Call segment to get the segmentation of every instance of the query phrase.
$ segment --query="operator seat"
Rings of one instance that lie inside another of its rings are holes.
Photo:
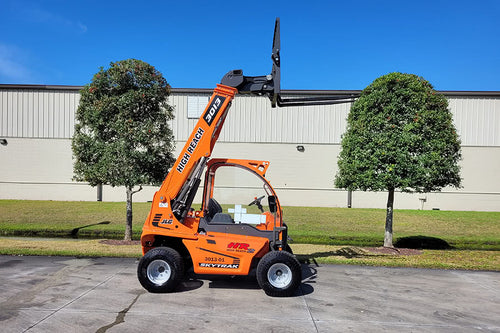
[[[206,216],[205,215],[205,219],[207,223],[222,224],[230,224],[234,223],[234,221],[229,214],[227,214],[223,213],[223,209],[220,205],[215,199],[211,198],[208,203],[208,212]]]
[[[215,214],[224,212],[223,211],[222,208],[218,202],[213,198],[210,198],[209,202],[208,203],[208,212],[207,217],[206,215],[208,221],[211,221],[215,215]]]

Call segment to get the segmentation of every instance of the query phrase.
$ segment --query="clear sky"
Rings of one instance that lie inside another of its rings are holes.
[[[386,1],[382,0],[334,1],[297,0],[278,1],[188,1],[144,1],[0,0],[0,84],[85,85],[101,67],[108,67],[110,62],[131,58],[140,59],[156,67],[174,88],[214,88],[228,70],[243,69],[246,76],[270,74],[271,64],[270,56],[275,17],[281,17],[282,89],[363,89],[379,76],[396,71],[417,74],[427,79],[439,90],[473,90],[500,91],[500,0],[442,0]]]

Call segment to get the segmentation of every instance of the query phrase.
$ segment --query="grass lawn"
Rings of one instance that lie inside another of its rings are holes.
[[[126,202],[95,202],[61,201],[35,201],[13,200],[0,200],[0,235],[36,236],[49,237],[71,237],[76,232],[77,237],[104,238],[123,238],[125,228]],[[150,208],[150,203],[133,203],[133,230],[135,240],[140,237],[141,230]]]
[[[125,202],[83,202],[0,200],[0,235],[61,237],[114,238],[119,239],[123,237],[125,220]],[[296,243],[334,245],[383,246],[385,215],[385,209],[314,208],[316,207],[284,207],[284,219],[289,227],[289,234]],[[394,242],[399,238],[414,236],[424,236],[443,240],[455,248],[476,250],[481,249],[500,250],[500,212],[427,211],[411,210],[394,210]],[[133,203],[134,226],[134,240],[139,238],[143,223],[150,209],[150,203]]]
[[[316,208],[305,207],[285,207],[284,212],[284,218],[290,229],[290,235],[297,242],[315,244],[344,244],[366,246],[382,246],[385,223],[385,209]],[[394,210],[394,242],[399,238],[415,236],[422,236],[440,239],[445,241],[453,247],[463,249],[485,249],[500,250],[500,212],[441,211],[399,210]]]
[[[371,252],[369,248],[382,246],[384,233],[385,209],[312,208],[308,207],[284,207],[284,218],[289,227],[289,233],[294,242],[290,245],[301,261],[307,262],[434,268],[500,270],[500,212],[472,212],[396,210],[394,214],[394,241],[415,238],[419,241],[427,241],[423,251],[417,255],[379,254]],[[140,245],[104,245],[99,239],[122,239],[124,231],[125,202],[77,202],[0,200],[0,236],[78,237],[78,240],[64,239],[53,240],[33,239],[29,240],[4,237],[0,239],[0,254],[35,255],[108,256],[118,256],[141,257]],[[138,239],[145,219],[150,209],[150,203],[134,203],[134,238]],[[433,249],[432,244],[429,240],[449,244],[449,249]]]

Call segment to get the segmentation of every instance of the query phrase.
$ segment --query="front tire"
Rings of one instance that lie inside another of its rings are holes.
[[[257,267],[257,280],[260,286],[268,296],[279,297],[285,297],[292,296],[301,283],[302,273],[301,266],[297,259],[291,253],[284,251],[271,251],[262,257]]]
[[[178,252],[174,249],[166,247],[157,247],[147,252],[141,259],[138,265],[137,272],[139,281],[144,288],[150,292],[155,293],[165,293],[173,291],[184,275],[184,267],[182,258]]]

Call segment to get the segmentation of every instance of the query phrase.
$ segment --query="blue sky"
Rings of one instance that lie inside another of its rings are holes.
[[[108,67],[110,62],[131,58],[141,59],[158,68],[174,88],[213,88],[228,70],[243,69],[245,75],[267,75],[271,68],[270,56],[275,17],[281,17],[282,89],[363,89],[379,76],[396,71],[421,75],[428,80],[439,90],[473,90],[500,91],[500,0],[456,1],[386,1],[382,0],[364,1],[278,1],[105,1],[62,1],[0,0],[0,84],[85,85],[101,67]]]

